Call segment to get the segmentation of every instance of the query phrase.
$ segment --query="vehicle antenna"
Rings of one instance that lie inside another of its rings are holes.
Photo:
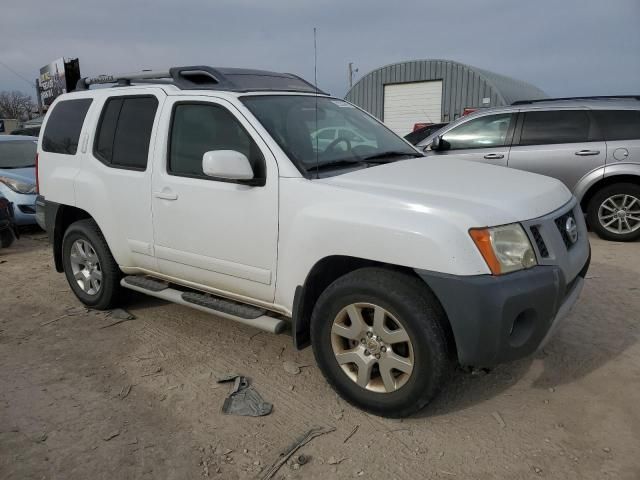
[[[315,138],[316,173],[316,178],[319,178],[319,161],[318,157],[319,153],[318,148],[318,134],[317,136],[318,128],[318,96],[317,73],[317,32],[316,27],[313,28],[314,46],[314,74],[315,96],[315,129],[316,133]]]

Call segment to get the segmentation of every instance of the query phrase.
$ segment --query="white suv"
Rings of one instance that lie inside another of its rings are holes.
[[[353,105],[318,91],[314,86],[291,74],[198,66],[173,68],[169,71],[80,81],[80,90],[59,97],[48,112],[39,144],[38,178],[57,271],[64,271],[73,291],[86,306],[99,309],[111,307],[124,287],[277,333],[290,326],[296,348],[311,345],[324,376],[345,399],[371,413],[395,417],[407,416],[427,404],[450,374],[452,365],[489,366],[533,353],[544,341],[578,298],[589,262],[590,251],[584,219],[575,198],[559,181],[539,175],[470,162],[434,159],[429,161],[381,123]],[[340,129],[370,140],[356,144],[341,136],[320,148],[317,131],[328,128]],[[118,82],[116,88],[88,89],[88,84]]]

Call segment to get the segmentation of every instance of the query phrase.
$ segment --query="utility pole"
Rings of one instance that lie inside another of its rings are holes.
[[[348,67],[349,89],[350,88],[352,88],[353,84],[353,75],[358,72],[358,68],[354,69],[354,65],[353,62],[349,62]]]

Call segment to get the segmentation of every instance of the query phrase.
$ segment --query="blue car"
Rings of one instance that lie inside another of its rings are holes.
[[[36,213],[35,203],[37,195],[35,165],[36,161],[37,137],[0,135],[0,196],[4,196],[14,206],[14,222],[19,226],[36,224],[35,212]]]

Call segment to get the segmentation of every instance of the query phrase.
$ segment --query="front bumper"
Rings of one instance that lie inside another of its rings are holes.
[[[589,257],[578,275],[568,282],[560,268],[552,266],[540,266],[502,276],[479,275],[466,277],[442,274],[417,270],[418,274],[430,287],[439,299],[448,316],[455,340],[460,364],[480,367],[493,365],[527,356],[534,352],[546,342],[575,303],[582,289],[590,261]]]
[[[23,194],[15,192],[4,185],[0,184],[0,193],[13,203],[14,209],[14,221],[16,225],[31,225],[36,223],[35,212],[36,214],[36,208],[35,203],[37,195],[33,194]]]

